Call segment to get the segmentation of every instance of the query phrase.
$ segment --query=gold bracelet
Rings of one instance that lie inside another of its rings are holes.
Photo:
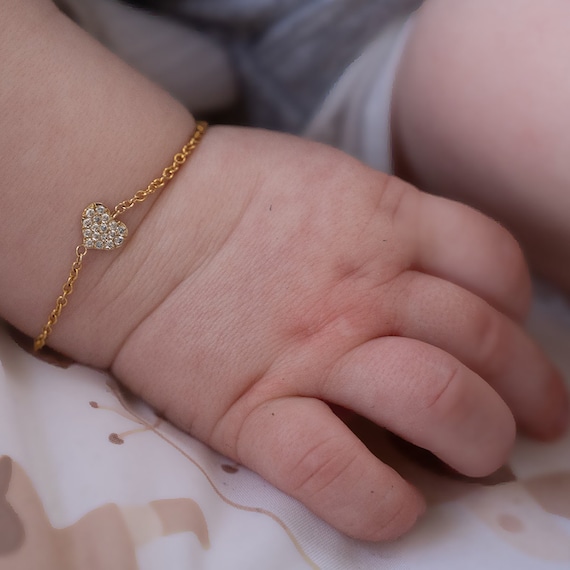
[[[204,134],[208,126],[205,121],[197,122],[195,131],[189,142],[174,156],[172,164],[164,169],[161,176],[153,180],[146,189],[137,191],[132,198],[119,203],[114,209],[113,214],[103,203],[95,202],[88,205],[83,211],[81,221],[83,239],[82,244],[76,247],[76,258],[73,264],[67,280],[63,287],[62,294],[57,298],[55,307],[52,311],[47,322],[42,331],[34,341],[34,350],[38,351],[45,345],[47,339],[68,301],[68,297],[72,293],[74,284],[82,267],[83,259],[89,249],[104,250],[113,250],[122,246],[128,234],[128,230],[125,224],[117,219],[117,217],[167,184],[195,150]]]

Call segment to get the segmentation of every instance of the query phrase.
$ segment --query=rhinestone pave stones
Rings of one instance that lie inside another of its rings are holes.
[[[110,250],[115,249],[121,246],[128,234],[127,226],[122,222],[115,220],[112,216],[109,209],[101,203],[90,203],[84,210],[82,214],[82,225],[83,245],[88,249]]]

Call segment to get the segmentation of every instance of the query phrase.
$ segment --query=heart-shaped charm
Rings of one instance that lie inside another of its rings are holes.
[[[115,220],[107,207],[100,203],[90,203],[84,210],[82,214],[82,225],[83,245],[88,249],[112,250],[121,246],[128,234],[127,226],[122,222]]]

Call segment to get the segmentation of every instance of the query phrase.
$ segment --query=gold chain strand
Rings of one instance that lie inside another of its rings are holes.
[[[118,216],[166,185],[174,176],[195,150],[203,136],[208,126],[206,122],[201,121],[196,124],[195,132],[189,142],[174,156],[172,164],[164,169],[161,176],[150,182],[146,189],[137,191],[131,198],[119,203],[112,212],[105,206],[98,202],[91,203],[84,210],[82,216],[82,225],[83,243],[76,247],[76,258],[72,265],[72,268],[46,324],[39,335],[34,339],[34,350],[37,351],[44,347],[53,327],[57,322],[63,309],[67,305],[69,296],[73,291],[74,284],[82,267],[83,259],[89,249],[112,250],[121,246],[128,234],[127,226],[121,221],[117,220]]]
[[[144,190],[140,190],[131,198],[118,204],[114,209],[113,218],[133,207],[135,203],[144,201],[151,194],[165,186],[167,182],[171,180],[195,149],[197,147],[207,128],[207,122],[201,121],[196,124],[196,129],[190,141],[174,156],[172,164],[164,169],[161,176],[153,180]]]
[[[68,296],[73,292],[73,285],[78,276],[80,270],[82,266],[82,261],[88,250],[82,245],[76,247],[76,258],[72,265],[72,268],[67,280],[62,289],[62,294],[57,298],[55,307],[52,311],[47,322],[42,331],[34,341],[34,350],[38,351],[45,345],[47,337],[49,336],[63,309],[67,304],[68,300]]]

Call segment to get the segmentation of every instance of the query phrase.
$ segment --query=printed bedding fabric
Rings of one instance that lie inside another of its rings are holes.
[[[172,569],[293,570],[299,569],[476,570],[568,570],[570,566],[570,436],[550,445],[520,439],[508,465],[492,477],[477,482],[450,477],[430,459],[366,425],[354,425],[373,449],[389,460],[426,493],[431,507],[414,532],[392,544],[365,544],[340,535],[297,503],[245,468],[222,457],[154,415],[147,407],[123,391],[105,374],[73,364],[60,368],[39,360],[22,349],[5,329],[0,331],[0,570],[168,570]],[[549,292],[537,303],[530,327],[570,379],[570,309]]]

